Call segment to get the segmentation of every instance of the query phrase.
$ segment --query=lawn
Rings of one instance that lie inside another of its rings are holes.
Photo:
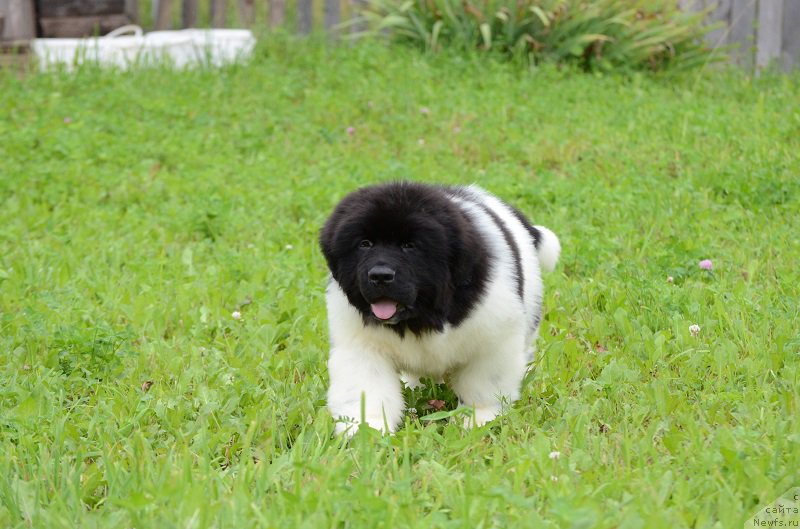
[[[403,527],[734,528],[800,481],[800,77],[766,76],[757,80],[715,70],[686,77],[598,76],[546,68],[530,71],[486,60],[435,57],[374,45],[332,47],[275,38],[260,45],[251,65],[180,74],[159,68],[120,74],[87,69],[74,74],[0,74],[0,526],[55,528]],[[455,421],[422,419],[436,399],[455,406],[447,388],[431,385],[406,396],[414,412],[394,437],[364,429],[349,443],[332,436],[333,422],[325,409],[327,326],[324,306],[325,264],[317,245],[318,230],[337,200],[359,185],[397,179],[481,184],[559,234],[564,252],[556,272],[548,275],[538,359],[513,410],[489,426],[469,431]]]

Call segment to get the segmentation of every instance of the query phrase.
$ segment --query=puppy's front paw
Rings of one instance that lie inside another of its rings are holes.
[[[341,418],[336,421],[335,426],[335,435],[339,436],[352,437],[358,429],[358,422],[349,419]]]
[[[343,435],[347,437],[352,437],[358,430],[361,424],[361,420],[343,417],[336,420],[335,433],[338,435]],[[368,426],[379,431],[383,434],[389,433],[393,433],[393,429],[390,425],[388,428],[383,416],[371,415],[367,414],[364,423]]]
[[[478,427],[482,426],[491,421],[499,415],[501,410],[499,406],[491,405],[493,406],[475,406],[471,412],[464,419],[464,426],[467,428]]]

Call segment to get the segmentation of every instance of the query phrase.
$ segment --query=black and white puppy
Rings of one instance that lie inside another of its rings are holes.
[[[353,433],[362,415],[363,398],[365,423],[374,428],[393,432],[400,422],[405,408],[400,377],[409,385],[418,384],[421,375],[445,380],[465,405],[473,407],[475,424],[482,425],[499,415],[504,404],[518,400],[522,379],[532,358],[542,312],[542,282],[540,270],[553,270],[561,252],[557,235],[543,227],[531,225],[522,213],[477,186],[449,187],[402,182],[365,187],[350,194],[339,203],[321,231],[320,243],[331,273],[327,294],[330,341],[328,406],[337,423],[337,431]]]

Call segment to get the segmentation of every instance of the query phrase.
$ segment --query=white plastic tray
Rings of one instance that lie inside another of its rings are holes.
[[[252,53],[256,41],[251,31],[240,29],[192,29],[143,33],[141,27],[130,25],[121,27],[102,37],[76,39],[58,38],[34,39],[30,47],[38,58],[42,71],[60,64],[69,69],[86,62],[104,65],[111,65],[124,69],[136,64],[166,63],[181,68],[205,65],[217,66],[248,58]]]

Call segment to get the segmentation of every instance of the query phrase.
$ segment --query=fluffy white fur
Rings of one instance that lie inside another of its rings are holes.
[[[445,380],[460,398],[463,404],[474,408],[474,423],[481,425],[495,418],[504,406],[519,398],[521,382],[532,359],[539,324],[533,325],[535,314],[541,311],[542,289],[541,269],[553,270],[560,253],[560,245],[555,233],[545,228],[537,226],[543,237],[537,252],[526,228],[503,202],[477,186],[468,189],[471,197],[451,197],[470,217],[483,235],[492,264],[484,295],[464,322],[455,327],[447,325],[443,332],[433,332],[419,336],[409,333],[402,337],[388,328],[364,324],[362,317],[349,302],[337,282],[331,279],[327,292],[331,347],[328,365],[330,380],[328,406],[337,423],[337,431],[352,434],[361,420],[363,401],[364,419],[369,426],[392,433],[401,422],[405,407],[400,376],[413,385],[422,375]],[[523,301],[518,297],[513,254],[498,226],[476,201],[490,209],[500,218],[519,248],[525,287]]]

